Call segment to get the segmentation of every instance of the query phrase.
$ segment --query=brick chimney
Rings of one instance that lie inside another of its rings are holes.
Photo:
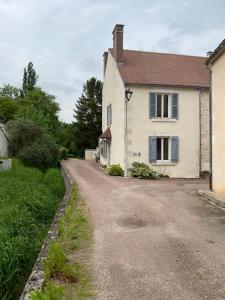
[[[118,24],[116,24],[112,34],[113,34],[113,51],[114,57],[117,63],[119,64],[123,63],[123,31],[124,25]]]

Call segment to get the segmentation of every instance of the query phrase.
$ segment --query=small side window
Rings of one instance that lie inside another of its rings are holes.
[[[112,105],[111,104],[107,106],[107,126],[110,126],[112,123]]]

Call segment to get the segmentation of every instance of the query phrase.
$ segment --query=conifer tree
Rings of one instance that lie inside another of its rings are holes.
[[[83,150],[86,148],[95,148],[98,142],[98,138],[101,134],[102,120],[102,82],[93,77],[86,82],[83,87],[83,93],[79,98],[76,104],[74,111],[74,116],[75,120],[74,125],[74,141],[77,150]]]

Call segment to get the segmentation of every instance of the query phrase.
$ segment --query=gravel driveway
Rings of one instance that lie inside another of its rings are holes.
[[[116,300],[128,300],[149,299],[156,300],[177,299],[184,300],[207,299],[211,300],[218,299],[225,299],[225,212],[213,206],[194,194],[196,190],[207,188],[207,180],[163,180],[151,181],[111,177],[106,174],[96,163],[72,159],[65,162],[65,165],[76,182],[90,209],[94,226],[94,239],[93,252],[91,257],[97,289],[97,295],[96,299],[101,300],[111,299]]]

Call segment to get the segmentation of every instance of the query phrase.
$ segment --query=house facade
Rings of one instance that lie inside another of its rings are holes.
[[[4,124],[2,123],[0,123],[0,157],[3,157],[8,155],[8,140]]]
[[[207,61],[207,64],[210,70],[211,76],[211,141],[211,165],[212,179],[211,186],[212,190],[221,195],[225,197],[225,180],[224,176],[225,164],[225,136],[224,132],[225,128],[225,39],[222,42],[211,55]]]
[[[209,89],[208,71],[205,62],[206,58],[202,57],[124,50],[123,45],[123,25],[116,25],[113,32],[113,48],[104,53],[104,78],[102,112],[102,129],[103,133],[99,140],[100,156],[100,163],[104,165],[120,164],[125,171],[125,175],[129,175],[129,169],[134,161],[143,162],[148,164],[157,171],[173,177],[194,178],[199,177],[201,172],[207,172],[209,168]]]

